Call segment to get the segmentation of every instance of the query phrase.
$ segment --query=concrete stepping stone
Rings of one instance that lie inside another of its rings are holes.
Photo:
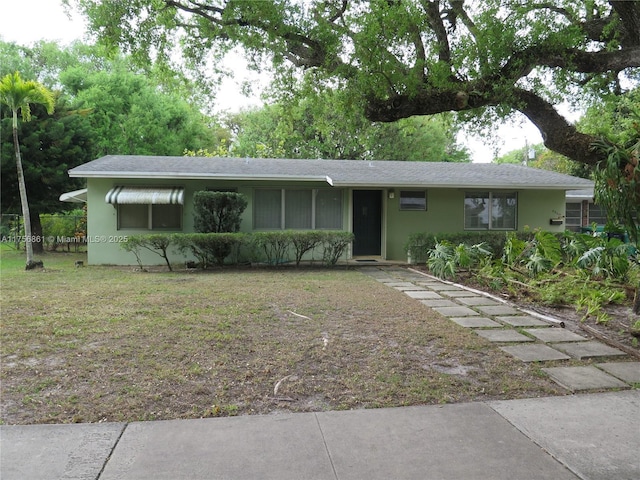
[[[475,333],[484,338],[492,342],[530,342],[534,341],[533,339],[516,331],[511,329],[505,330],[475,330]]]
[[[640,384],[640,362],[611,362],[607,363],[601,363],[597,364],[597,367],[614,376],[630,384]]]
[[[514,327],[522,327],[543,326],[547,327],[551,325],[543,321],[531,316],[523,315],[518,316],[496,316],[496,320],[505,323]]]
[[[543,328],[545,329],[536,328],[534,329],[525,329],[524,331],[529,334],[546,343],[571,342],[587,341],[588,339],[570,331],[560,328]]]
[[[476,297],[480,296],[478,294],[467,290],[462,289],[460,290],[446,290],[442,291],[443,294],[454,298],[475,297]]]
[[[397,290],[404,292],[421,291],[425,292],[427,291],[425,288],[411,284],[411,286],[395,287],[393,287]]]
[[[475,316],[479,316],[479,313],[469,308],[462,306],[457,306],[455,307],[434,307],[433,309],[442,315],[448,317],[458,317]]]
[[[470,306],[495,306],[500,305],[500,303],[492,299],[482,296],[475,295],[477,296],[463,297],[457,298],[457,302]]]
[[[399,282],[396,281],[392,282],[384,283],[384,285],[394,288],[402,288],[400,287],[410,288],[415,287],[415,285],[409,282]]]
[[[429,288],[435,291],[464,291],[461,288],[453,285],[443,284],[445,283],[440,283],[438,284],[434,284],[429,286]]]
[[[580,359],[599,357],[618,356],[622,356],[626,355],[625,352],[596,341],[585,341],[587,342],[571,343],[563,343],[554,345],[554,347],[570,355],[575,358]]]
[[[486,317],[454,317],[449,319],[463,327],[472,328],[501,328],[503,325]]]
[[[515,315],[519,313],[519,310],[509,306],[505,305],[499,305],[495,306],[479,306],[478,308],[483,314],[488,315]]]
[[[425,290],[417,291],[404,291],[405,294],[414,299],[442,299],[444,298],[437,293]]]
[[[441,282],[433,281],[416,281],[415,283],[419,285],[428,288],[432,288],[430,287],[442,285],[442,283]]]
[[[517,345],[500,347],[502,350],[525,362],[551,361],[554,360],[567,360],[571,358],[567,355],[544,344],[527,344],[525,345]]]
[[[432,308],[435,307],[455,307],[459,305],[450,300],[442,298],[443,299],[430,299],[420,300],[421,303],[427,306]]]
[[[592,366],[579,366],[577,367],[559,367],[543,368],[542,370],[550,376],[552,380],[569,390],[573,392],[581,390],[603,389],[614,388],[628,388],[628,385],[620,380]]]

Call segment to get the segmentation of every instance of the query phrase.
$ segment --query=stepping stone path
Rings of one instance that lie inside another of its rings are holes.
[[[593,390],[629,388],[640,384],[640,362],[630,360],[625,352],[595,340],[564,329],[554,322],[546,321],[494,297],[402,267],[386,267],[368,266],[358,269],[363,273],[392,288],[399,290],[412,299],[421,303],[463,327],[472,329],[475,333],[496,344],[502,350],[524,362],[545,362],[544,372],[554,381],[571,392]],[[576,360],[587,360],[589,365],[575,366]],[[572,360],[572,366],[561,365]],[[599,362],[592,365],[594,359]]]

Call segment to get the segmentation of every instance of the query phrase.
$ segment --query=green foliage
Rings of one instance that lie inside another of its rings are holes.
[[[44,242],[51,250],[55,250],[62,244],[67,243],[67,248],[70,243],[77,242],[76,244],[82,243],[82,235],[79,235],[84,232],[83,226],[84,218],[84,214],[83,210],[75,210],[61,214],[44,214],[40,216],[42,231]]]
[[[285,158],[314,158],[423,161],[469,161],[468,152],[456,144],[456,131],[451,120],[443,115],[429,118],[421,117],[406,119],[391,124],[370,122],[342,92],[326,90],[321,92],[306,91],[303,98],[297,97],[258,109],[245,111],[229,115],[227,121],[230,130],[236,133],[230,148],[232,155],[240,157]]]
[[[502,257],[504,263],[510,267],[515,269],[524,267],[530,273],[535,276],[553,270],[562,260],[562,246],[558,235],[540,230],[535,232],[526,240],[519,238],[512,232],[508,233]]]
[[[513,295],[525,295],[530,299],[549,305],[571,305],[586,318],[593,317],[597,322],[605,323],[609,320],[602,306],[623,302],[626,297],[625,286],[639,280],[640,268],[630,259],[628,246],[616,239],[609,240],[605,237],[593,237],[583,234],[568,232],[561,236],[543,231],[536,231],[519,238],[514,231],[506,235],[502,254],[493,257],[485,245],[456,245],[446,240],[437,242],[431,250],[426,263],[432,273],[441,278],[456,278],[465,268],[472,272],[473,281],[497,290],[506,291]],[[426,236],[415,237],[427,241]]]
[[[172,234],[141,234],[128,236],[125,241],[120,242],[120,246],[126,251],[134,253],[136,257],[137,262],[141,269],[143,269],[143,267],[140,255],[141,249],[146,249],[160,256],[165,262],[169,270],[172,271],[172,267],[168,255],[168,249],[173,241]]]
[[[459,268],[469,270],[476,268],[490,260],[492,253],[487,247],[487,245],[482,243],[469,246],[463,243],[456,246],[446,240],[438,242],[430,253],[427,261],[427,265],[432,273],[440,278],[455,278]]]
[[[291,231],[263,231],[261,232],[254,232],[251,237],[253,243],[265,254],[266,262],[270,265],[280,265],[289,261],[287,254],[292,244],[291,239]]]
[[[201,268],[205,269],[212,265],[223,266],[226,259],[231,255],[237,257],[237,253],[240,247],[246,239],[246,234],[240,233],[188,233],[186,234],[174,234],[172,238],[179,251],[186,253],[191,253],[198,261]]]
[[[597,278],[614,278],[625,279],[631,266],[629,258],[629,251],[627,245],[617,239],[605,240],[607,239],[601,239],[598,246],[594,246],[583,253],[576,261],[576,265],[580,268],[587,270],[592,277]]]
[[[302,231],[292,231],[290,235],[290,240],[295,252],[295,262],[297,267],[299,265],[304,255],[313,250],[323,242],[324,232],[318,230]]]
[[[239,232],[241,221],[241,216],[248,204],[248,202],[245,195],[233,192],[198,191],[194,193],[194,227],[197,232],[206,233]]]
[[[510,236],[517,238],[529,238],[532,234],[528,232],[510,232],[506,235],[502,232],[472,232],[438,233],[435,234],[423,232],[409,234],[404,248],[413,263],[422,264],[426,262],[430,252],[435,246],[438,241],[446,241],[454,245],[461,244],[471,245],[482,244],[491,252],[494,257],[499,258],[502,254],[505,247],[505,243]]]
[[[338,231],[323,231],[322,234],[323,260],[324,265],[330,266],[335,265],[344,254],[349,245],[352,243],[355,238],[353,232]]]
[[[235,47],[243,49],[251,66],[256,69],[270,68],[276,76],[275,88],[281,97],[294,97],[299,90],[306,97],[309,91],[337,90],[371,120],[390,122],[409,117],[453,111],[481,128],[494,119],[507,117],[517,110],[536,118],[536,125],[545,132],[548,143],[560,152],[586,163],[594,163],[597,157],[569,123],[559,122],[552,105],[568,100],[574,105],[591,103],[604,95],[620,91],[619,73],[624,72],[626,81],[637,82],[633,52],[637,45],[637,19],[640,8],[635,2],[589,1],[586,7],[569,0],[545,2],[509,2],[490,0],[479,2],[385,1],[363,2],[280,1],[268,2],[208,2],[204,4],[163,0],[132,0],[125,2],[105,2],[98,0],[64,0],[88,16],[90,30],[105,45],[131,52],[142,69],[157,63],[170,72],[172,59],[182,56],[195,78],[216,76],[221,57]],[[565,131],[560,135],[553,135],[558,128]]]

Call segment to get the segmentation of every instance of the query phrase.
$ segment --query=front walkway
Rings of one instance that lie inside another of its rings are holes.
[[[366,266],[358,269],[363,273],[369,275],[384,284],[401,291],[463,327],[469,328],[504,351],[524,362],[545,362],[544,372],[557,383],[571,392],[580,392],[590,390],[625,389],[640,384],[640,362],[634,361],[624,352],[593,339],[563,329],[560,320],[542,316],[507,304],[492,296],[438,279],[409,268],[380,266]],[[571,361],[571,366],[563,365]]]

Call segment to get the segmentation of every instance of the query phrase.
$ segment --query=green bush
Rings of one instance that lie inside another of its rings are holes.
[[[173,239],[174,243],[182,253],[189,252],[194,255],[203,269],[215,264],[219,266],[223,266],[226,259],[235,252],[237,258],[237,252],[245,240],[247,234],[237,233],[189,233],[185,234],[174,234]]]
[[[74,243],[76,240],[76,235],[83,221],[83,210],[75,210],[62,214],[44,214],[40,215],[40,219],[42,227],[43,242],[46,247],[55,251],[60,245]]]
[[[126,240],[120,243],[120,245],[125,251],[132,252],[136,257],[137,262],[141,269],[143,268],[142,262],[140,256],[141,249],[146,249],[158,255],[165,260],[165,262],[169,270],[172,271],[172,267],[168,257],[168,248],[173,242],[173,234],[142,234],[127,236]]]
[[[246,197],[242,194],[231,192],[198,191],[194,193],[194,227],[196,232],[205,233],[233,233],[239,231],[241,222],[241,216],[248,204]]]
[[[353,241],[355,237],[352,232],[340,231],[322,231],[323,259],[323,264],[327,266],[332,266],[336,264],[338,260],[342,257],[347,248]]]
[[[292,238],[296,232],[286,231],[272,231],[254,232],[251,236],[251,240],[258,250],[264,252],[266,263],[272,265],[280,265],[289,261],[288,252],[293,243]]]
[[[442,233],[435,234],[422,232],[410,234],[404,247],[413,264],[425,264],[429,256],[429,252],[434,249],[436,244],[440,241],[446,241],[454,245],[464,244],[469,246],[483,244],[492,253],[495,258],[501,257],[502,255],[507,235],[512,234],[521,239],[531,239],[535,232],[499,232],[474,231],[470,232]]]

